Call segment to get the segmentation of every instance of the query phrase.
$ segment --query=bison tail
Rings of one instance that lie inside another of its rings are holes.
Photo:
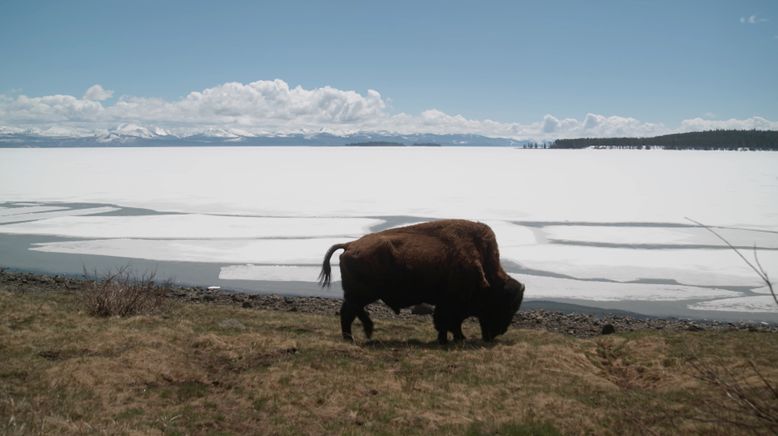
[[[330,259],[334,252],[338,250],[347,248],[348,244],[335,244],[329,248],[325,255],[323,262],[322,267],[318,280],[321,287],[329,287],[331,282],[331,272]]]

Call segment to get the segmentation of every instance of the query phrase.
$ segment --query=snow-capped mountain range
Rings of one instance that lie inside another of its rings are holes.
[[[485,146],[522,146],[529,142],[505,138],[495,138],[472,134],[398,134],[390,132],[356,132],[348,134],[337,134],[324,131],[276,133],[252,132],[246,130],[209,127],[199,131],[184,131],[178,132],[154,126],[144,126],[132,123],[125,123],[110,129],[94,131],[75,128],[62,128],[52,127],[45,129],[30,128],[26,129],[0,126],[0,147],[89,147],[112,146],[205,146],[209,145],[280,146],[315,146],[368,145],[372,143],[395,143],[399,145]]]

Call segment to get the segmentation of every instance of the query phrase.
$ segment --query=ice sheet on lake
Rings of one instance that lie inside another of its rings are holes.
[[[778,313],[778,306],[772,296],[763,296],[749,296],[730,298],[718,299],[691,304],[687,306],[690,309],[695,310],[718,311],[754,312],[767,313]]]
[[[58,201],[107,203],[163,211],[244,214],[270,216],[386,216],[391,215],[541,221],[632,222],[684,222],[683,217],[688,215],[709,225],[774,225],[778,210],[778,153],[751,153],[676,151],[645,153],[632,151],[574,150],[520,150],[505,148],[392,147],[201,147],[173,148],[0,149],[0,197],[6,201]]]
[[[498,243],[500,247],[516,247],[536,244],[538,242],[533,232],[529,227],[518,225],[504,221],[492,220],[487,220],[483,222],[490,226],[495,233]]]
[[[626,245],[639,244],[666,245],[707,245],[725,247],[723,242],[704,228],[685,227],[675,228],[662,227],[616,226],[559,226],[555,225],[543,227],[543,231],[548,239],[574,242],[620,244]],[[715,228],[713,229],[734,245],[748,247],[755,245],[764,248],[778,248],[778,233],[769,230],[763,231],[748,229]]]
[[[328,246],[365,234],[377,217],[469,218],[489,223],[496,232],[503,259],[516,272],[515,264],[544,273],[628,281],[644,278],[674,280],[685,284],[760,286],[759,280],[731,250],[645,249],[607,248],[548,244],[545,236],[588,243],[701,245],[718,242],[703,231],[691,233],[683,229],[636,227],[538,226],[544,222],[623,223],[686,223],[684,215],[713,226],[736,226],[778,231],[778,153],[749,153],[678,151],[656,152],[584,150],[519,150],[504,148],[201,147],[182,148],[0,149],[0,200],[7,202],[30,202],[30,206],[57,207],[57,202],[113,204],[188,215],[79,217],[117,210],[110,208],[34,211],[12,216],[0,214],[0,232],[67,235],[89,240],[37,244],[32,249],[42,251],[259,266],[232,270],[228,274],[250,276],[302,277],[306,270],[270,270],[268,265],[290,265],[317,270]],[[706,298],[730,299],[722,291],[680,286],[602,284],[537,276],[522,276],[533,281],[527,294],[560,292],[586,294],[586,288],[618,299],[645,298],[697,298],[699,292],[717,293]],[[274,223],[237,215],[307,217],[313,221],[285,221]],[[759,258],[768,271],[778,264],[778,251],[762,251]],[[725,231],[738,245],[751,246],[752,233]],[[508,222],[535,221],[534,228],[515,225]],[[775,237],[766,235],[763,240],[775,247]],[[130,238],[170,238],[164,240]]]
[[[321,268],[320,266],[269,265],[259,265],[248,264],[244,265],[233,265],[221,267],[219,278],[224,280],[277,281],[317,282]],[[334,267],[332,270],[332,282],[340,281],[341,279],[339,267]]]
[[[759,294],[765,294],[770,295],[771,293],[768,287],[767,286],[763,286],[755,289],[752,289],[751,292]]]
[[[0,226],[0,233],[29,234],[43,234],[87,238],[157,238],[180,239],[203,238],[296,238],[338,236],[354,238],[369,232],[371,227],[382,223],[382,220],[362,218],[279,218],[181,214],[171,215],[162,215],[78,217],[72,216]]]
[[[693,299],[737,297],[742,293],[724,290],[675,285],[629,284],[586,281],[514,274],[510,274],[527,285],[526,299],[580,299],[594,301],[679,301]],[[233,265],[222,267],[218,278],[228,280],[287,281],[316,282],[320,271],[320,266],[248,265]],[[334,266],[332,282],[341,281],[339,268]]]
[[[488,225],[494,231],[500,246],[519,246],[535,244],[538,242],[535,237],[533,231],[528,227],[501,220],[484,220],[483,223]],[[391,228],[397,228],[409,226],[422,223],[426,221],[412,221],[412,222],[390,227]]]
[[[0,206],[0,217],[10,216],[24,214],[29,214],[52,211],[66,209],[68,208],[64,207],[31,205],[33,206],[12,207]]]
[[[94,207],[92,208],[68,209],[35,213],[28,213],[13,215],[0,216],[0,224],[15,223],[30,221],[45,220],[59,217],[91,215],[113,212],[120,209],[113,207]],[[4,224],[3,226],[0,226],[0,233],[3,233],[4,229],[12,227]]]
[[[593,301],[679,301],[691,299],[738,297],[742,293],[720,289],[715,289],[676,285],[632,284],[575,280],[517,274],[509,274],[526,285],[526,289],[524,297],[530,299],[577,299]]]
[[[555,245],[518,245],[502,242],[500,247],[502,260],[511,268],[511,262],[532,270],[590,279],[604,278],[620,281],[633,281],[642,279],[673,280],[684,284],[714,286],[760,286],[761,282],[749,268],[729,250],[643,250]],[[33,249],[38,251],[101,255],[159,260],[206,262],[319,265],[326,250],[333,244],[345,241],[342,237],[324,238],[254,239],[190,239],[172,240],[126,239],[113,238],[109,239],[44,243],[35,245]],[[764,265],[778,264],[778,252],[764,252],[759,256]]]
[[[643,279],[671,279],[684,284],[715,286],[761,286],[761,282],[751,269],[731,250],[706,249],[638,250],[622,248],[611,248],[556,245],[537,245],[521,247],[501,246],[500,252],[502,261],[511,261],[529,269],[552,272],[578,278],[604,278],[620,281],[631,281]],[[763,265],[778,265],[778,251],[762,251],[759,257]]]
[[[344,242],[342,238],[310,238],[304,239],[218,240],[165,240],[143,239],[108,239],[43,243],[33,244],[31,250],[46,252],[111,256],[163,261],[177,261],[223,263],[246,263],[308,265],[320,265],[328,248],[334,244]],[[336,265],[338,256],[333,256],[331,264]]]

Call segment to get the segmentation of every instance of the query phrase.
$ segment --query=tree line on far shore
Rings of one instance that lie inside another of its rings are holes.
[[[778,150],[778,131],[764,130],[711,130],[707,131],[673,134],[651,137],[558,139],[551,144],[551,148],[558,149],[576,149],[590,147],[623,148],[635,148],[658,147],[666,149],[724,150],[748,149],[753,150]]]

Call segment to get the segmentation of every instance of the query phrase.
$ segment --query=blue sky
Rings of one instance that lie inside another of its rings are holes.
[[[581,128],[587,114],[637,121],[636,134],[684,129],[684,120],[735,121],[764,118],[769,129],[778,118],[778,2],[774,1],[431,1],[209,2],[187,1],[5,1],[0,4],[0,92],[5,100],[0,100],[0,125],[34,125],[33,109],[22,118],[20,106],[10,106],[21,95],[32,98],[63,94],[80,98],[89,87],[98,84],[112,96],[96,100],[106,108],[123,98],[138,97],[176,102],[192,93],[234,82],[243,84],[279,79],[289,86],[313,91],[326,86],[366,97],[369,89],[380,93],[380,115],[417,117],[429,110],[475,122],[484,121],[535,127],[548,133],[574,119]],[[60,122],[83,128],[90,125],[89,116],[53,117],[40,116],[40,124]],[[113,114],[96,116],[95,126],[120,120],[154,124],[152,119]],[[176,127],[175,117],[162,118],[155,124]],[[326,128],[338,120],[325,117],[322,126]],[[235,123],[250,129],[251,120]],[[374,120],[363,125],[377,126],[381,122]],[[259,126],[272,130],[277,123]]]

